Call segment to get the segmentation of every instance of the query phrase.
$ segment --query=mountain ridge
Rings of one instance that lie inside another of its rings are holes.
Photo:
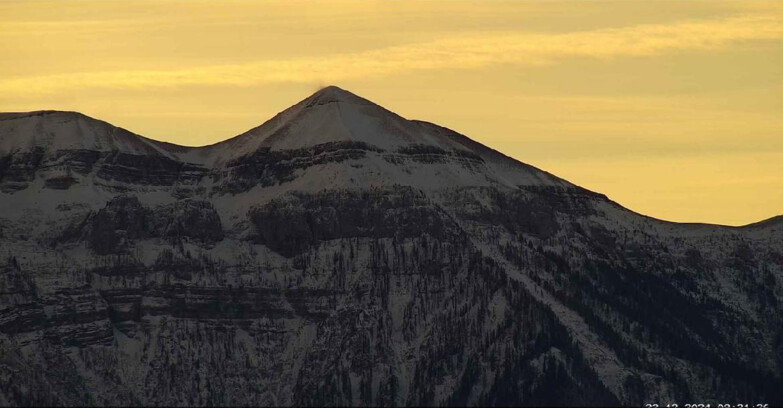
[[[218,142],[202,146],[186,146],[149,138],[99,119],[74,111],[43,110],[26,112],[0,112],[0,122],[12,120],[40,118],[46,116],[76,118],[102,127],[110,132],[118,132],[125,137],[138,138],[140,142],[153,148],[149,153],[160,153],[184,162],[211,167],[215,165],[214,161],[225,161],[220,150],[237,150],[237,144],[249,144],[251,148],[239,148],[241,155],[246,155],[266,147],[272,149],[280,128],[286,126],[286,122],[309,108],[331,104],[343,104],[365,106],[403,122],[413,124],[444,133],[447,139],[454,140],[457,145],[471,151],[479,151],[488,156],[494,157],[516,166],[521,166],[534,173],[539,173],[554,180],[572,184],[548,172],[506,155],[496,150],[448,128],[422,120],[408,120],[364,98],[336,86],[331,85],[323,88],[294,105],[282,111],[260,125],[240,134]],[[758,227],[775,224],[775,220],[783,216],[779,215],[738,226],[699,222],[675,222],[644,215],[654,220],[663,222],[696,226],[703,225],[735,228]],[[10,152],[13,148],[15,140],[8,137],[9,131],[0,131],[0,154]],[[350,132],[342,134],[344,141],[348,142],[356,138]],[[321,143],[310,143],[310,148]],[[330,140],[321,140],[325,143]]]
[[[661,403],[751,401],[783,405],[783,231],[778,218],[741,228],[665,222],[632,212],[605,197],[515,160],[446,128],[400,117],[337,88],[328,88],[228,142],[199,149],[160,144],[76,114],[42,114],[20,121],[19,114],[0,121],[0,405],[318,405],[397,406],[408,405],[551,405],[638,406],[654,401]]]

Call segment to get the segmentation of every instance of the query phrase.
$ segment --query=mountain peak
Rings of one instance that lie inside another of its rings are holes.
[[[166,150],[167,143],[155,141],[78,112],[55,110],[39,110],[41,111],[0,113],[0,155],[29,152],[33,150],[53,152],[65,150],[117,151],[134,154],[156,154],[171,155]]]
[[[239,163],[254,163],[274,157],[289,157],[316,152],[308,161],[327,163],[334,156],[335,166],[325,165],[316,172],[299,171],[313,180],[312,186],[324,186],[323,170],[329,167],[333,183],[372,185],[406,183],[423,187],[502,184],[514,188],[521,185],[570,185],[563,180],[503,155],[451,130],[424,122],[409,120],[370,101],[336,86],[323,88],[261,125],[233,138],[217,144],[196,149],[187,154],[187,160],[213,166],[235,166]],[[357,161],[352,166],[345,163],[350,158]]]
[[[320,89],[302,102],[308,107],[332,103],[352,104],[363,105],[371,105],[378,106],[370,101],[342,88],[332,85]]]
[[[351,92],[335,86],[328,86],[323,88],[296,104],[281,112],[269,121],[238,136],[213,146],[220,146],[228,155],[233,156],[251,153],[261,148],[268,148],[272,150],[285,150],[307,148],[326,143],[339,142],[359,142],[380,148],[393,150],[401,146],[420,143],[427,144],[425,140],[418,140],[421,131],[419,126],[380,106]]]
[[[54,162],[63,151],[121,152],[137,156],[160,155],[209,168],[227,168],[244,164],[250,168],[266,167],[273,159],[278,167],[297,166],[297,175],[305,184],[289,183],[286,188],[320,189],[326,182],[324,172],[328,170],[331,184],[344,186],[359,185],[406,184],[429,188],[470,185],[503,185],[515,188],[521,185],[569,185],[565,181],[503,155],[451,130],[424,122],[408,120],[368,100],[336,86],[326,86],[261,125],[235,137],[213,145],[191,148],[153,141],[107,123],[73,112],[54,112],[48,111],[0,115],[0,154],[15,154],[19,152],[44,152],[46,160]],[[305,171],[309,166],[317,169]]]
[[[344,99],[350,98],[354,98],[359,97],[352,93],[337,86],[333,85],[329,85],[321,88],[317,91],[310,97],[315,98],[327,98],[339,100]]]

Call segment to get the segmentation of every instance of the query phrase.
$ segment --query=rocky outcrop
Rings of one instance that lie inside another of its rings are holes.
[[[272,150],[268,147],[262,147],[251,153],[229,161],[219,175],[215,176],[219,181],[215,191],[223,193],[233,193],[244,192],[255,186],[266,187],[292,181],[295,177],[295,171],[306,169],[313,166],[329,163],[338,163],[348,160],[356,160],[364,158],[368,152],[382,152],[380,148],[361,142],[349,142],[332,142],[320,144],[307,148],[279,150]]]
[[[191,239],[207,244],[212,244],[223,239],[224,235],[220,218],[218,214],[210,202],[202,200],[186,199],[177,201],[170,205],[159,207],[153,212],[153,228],[157,235],[171,239]]]
[[[177,201],[171,204],[150,208],[142,205],[136,196],[119,195],[107,203],[104,207],[70,223],[54,241],[55,244],[64,242],[84,240],[90,248],[98,254],[104,255],[125,252],[132,248],[134,240],[158,237],[167,239],[171,241],[192,240],[205,244],[213,244],[223,239],[223,231],[220,218],[211,203],[201,200],[186,199]]]
[[[458,236],[459,230],[423,193],[410,188],[400,187],[389,189],[374,189],[367,191],[335,190],[324,191],[317,194],[291,194],[250,210],[248,216],[257,233],[254,239],[286,256],[292,256],[322,241],[358,237],[389,238],[410,238],[425,234],[441,239],[449,235]]]
[[[25,152],[9,152],[0,157],[0,189],[2,192],[9,193],[25,189],[35,177],[35,172],[42,162],[43,156],[43,148],[35,148]]]

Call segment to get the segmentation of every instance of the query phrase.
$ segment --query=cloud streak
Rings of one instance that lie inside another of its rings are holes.
[[[395,46],[355,53],[306,58],[255,61],[250,63],[189,67],[166,70],[124,70],[68,73],[40,76],[23,76],[0,79],[0,92],[18,96],[53,93],[92,88],[121,89],[143,89],[192,86],[243,86],[276,83],[323,83],[362,78],[377,77],[417,70],[474,69],[501,64],[528,66],[552,64],[570,58],[609,59],[627,57],[648,57],[687,50],[715,50],[743,41],[780,40],[783,36],[783,20],[763,15],[750,15],[716,20],[687,21],[670,24],[656,24],[556,34],[530,33],[526,32],[480,33],[451,37],[428,42]]]

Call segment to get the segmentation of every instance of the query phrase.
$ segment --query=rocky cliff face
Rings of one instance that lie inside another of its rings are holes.
[[[188,148],[158,143],[75,113],[49,112],[0,116],[0,405],[54,404],[197,405],[601,405],[706,402],[783,403],[783,225],[778,218],[741,228],[667,223],[635,214],[599,195],[509,158],[445,128],[404,119],[346,91],[330,86],[245,134],[213,146]]]

